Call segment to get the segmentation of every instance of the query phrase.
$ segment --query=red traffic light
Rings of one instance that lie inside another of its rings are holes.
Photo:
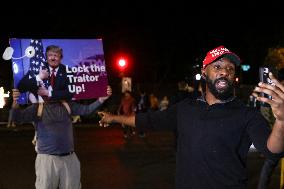
[[[119,67],[123,68],[124,67],[126,66],[126,60],[122,58],[120,59],[119,59],[118,63]]]
[[[124,58],[119,58],[117,61],[117,65],[118,69],[122,71],[126,69],[128,63],[126,59]]]
[[[118,53],[114,56],[113,55],[112,64],[112,70],[115,72],[119,73],[120,76],[123,77],[121,76],[131,75],[132,65],[133,67],[133,61],[131,55],[127,53],[120,53],[122,52]]]

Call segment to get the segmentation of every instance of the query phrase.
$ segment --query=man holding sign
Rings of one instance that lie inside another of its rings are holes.
[[[72,121],[70,115],[88,115],[95,111],[112,93],[111,89],[108,85],[106,97],[99,97],[98,100],[88,105],[83,105],[73,102],[69,102],[65,104],[59,101],[46,101],[43,107],[42,103],[34,103],[25,109],[18,109],[17,101],[20,94],[17,89],[13,89],[13,121],[18,122],[34,122],[37,130],[37,155],[35,165],[36,177],[36,181],[35,185],[37,189],[62,188],[72,188],[77,189],[81,188],[80,178],[81,174],[80,167],[80,163],[74,151],[74,143]]]
[[[49,65],[43,66],[40,70],[32,69],[25,73],[24,77],[20,77],[18,84],[14,85],[20,89],[13,89],[13,121],[18,122],[34,122],[35,128],[37,132],[37,147],[36,145],[37,156],[35,164],[36,176],[36,181],[35,185],[37,189],[60,188],[72,188],[77,189],[81,188],[80,176],[81,178],[80,163],[74,151],[74,142],[71,115],[88,115],[97,110],[100,106],[112,93],[111,87],[107,85],[107,77],[104,64],[104,60],[102,46],[102,42],[98,40],[41,40],[47,44],[60,43],[65,50],[64,56],[68,63],[62,64],[63,52],[62,48],[54,45],[50,45],[46,47],[46,58]],[[31,102],[35,102],[25,109],[18,109],[18,103],[24,103],[20,96],[20,92],[31,92],[35,95]],[[25,39],[20,40],[16,39],[11,41],[11,45],[15,48],[16,52],[21,52],[20,44],[28,43]],[[99,99],[88,105],[82,105],[70,100],[90,99],[94,98]],[[25,69],[21,67],[26,59],[22,62],[16,58],[15,63],[23,72]],[[18,72],[14,69],[14,80],[17,81],[22,72]],[[91,48],[91,51],[81,51],[79,50]],[[44,101],[40,101],[37,95],[41,96]],[[35,70],[36,74],[28,73]],[[39,60],[34,62],[38,64]],[[81,56],[84,52],[85,56]],[[76,58],[79,54],[80,58]]]

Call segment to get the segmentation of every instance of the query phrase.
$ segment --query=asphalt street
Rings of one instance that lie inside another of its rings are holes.
[[[75,125],[74,133],[75,139],[75,150],[81,163],[81,168],[82,176],[81,180],[83,189],[92,189],[96,188],[101,189],[174,189],[175,166],[174,137],[172,133],[165,131],[147,131],[145,139],[135,135],[127,139],[123,138],[122,130],[119,125],[106,128],[101,128],[94,125],[85,124]],[[33,137],[34,131],[32,125],[17,126],[16,128],[6,128],[5,125],[0,125],[0,189],[30,189],[34,188],[35,177],[34,170],[34,163],[36,155],[33,146],[31,142]],[[248,158],[248,172],[249,180],[248,189],[256,189],[260,169],[263,162],[263,157],[257,152],[250,152]],[[271,188],[278,189],[280,181],[280,164],[272,175]]]

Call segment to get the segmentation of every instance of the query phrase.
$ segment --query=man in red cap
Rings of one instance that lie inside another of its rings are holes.
[[[284,86],[279,83],[271,73],[270,76],[275,85],[273,86],[261,83],[255,88],[254,95],[259,101],[269,103],[276,118],[272,132],[265,119],[258,110],[246,106],[243,102],[233,95],[233,83],[235,75],[235,70],[241,61],[239,57],[224,46],[220,46],[208,52],[203,62],[202,73],[203,77],[206,81],[206,94],[197,100],[186,99],[165,110],[152,113],[143,113],[128,117],[112,115],[104,112],[99,113],[102,116],[101,123],[105,123],[118,122],[139,128],[144,126],[149,128],[160,129],[170,129],[177,132],[176,173],[176,189],[229,189],[227,188],[243,189],[247,188],[247,183],[246,164],[248,151],[252,143],[261,152],[267,157],[283,157],[284,145]],[[265,98],[257,96],[261,91],[272,96],[272,99]]]
[[[207,97],[206,99],[209,104],[208,100],[213,102],[214,104],[216,100],[219,102],[229,100],[234,97],[233,92],[234,89],[233,84],[235,77],[235,67],[240,65],[241,60],[236,54],[232,52],[228,49],[223,46],[220,46],[212,50],[207,53],[203,61],[202,72],[202,76],[204,80],[205,78],[206,84],[206,91]]]

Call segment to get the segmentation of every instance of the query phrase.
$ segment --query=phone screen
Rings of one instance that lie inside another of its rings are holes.
[[[271,69],[267,67],[260,67],[259,70],[259,76],[260,82],[267,83],[265,84],[269,84],[271,85],[273,83],[269,77],[269,72],[271,72]],[[264,93],[260,93],[260,96],[263,97],[271,99],[273,98],[271,96]],[[262,103],[262,105],[264,105],[267,103]]]

